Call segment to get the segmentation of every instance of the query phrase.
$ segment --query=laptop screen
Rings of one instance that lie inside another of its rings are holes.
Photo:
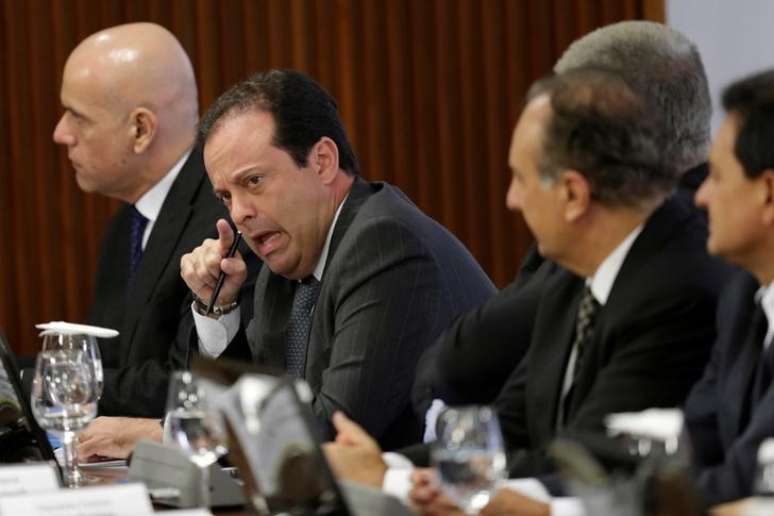
[[[342,515],[348,514],[338,487],[319,447],[319,439],[315,432],[317,421],[313,419],[309,407],[302,402],[296,389],[308,388],[303,384],[295,385],[290,381],[280,381],[270,394],[260,403],[259,418],[261,425],[256,442],[262,467],[256,473],[260,491],[272,514],[284,513],[297,514]]]

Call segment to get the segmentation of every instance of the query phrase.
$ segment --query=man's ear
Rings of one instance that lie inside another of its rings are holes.
[[[761,183],[762,214],[764,224],[769,225],[774,225],[774,169],[766,169],[761,174],[758,179]]]
[[[591,185],[586,177],[581,173],[575,170],[566,170],[559,177],[557,186],[560,190],[561,199],[564,204],[564,217],[567,222],[572,222],[576,221],[584,215],[588,211],[592,198],[592,192]]]
[[[158,125],[155,113],[144,107],[134,109],[130,116],[130,126],[131,136],[133,140],[133,150],[135,154],[140,154],[146,151],[155,137]]]
[[[336,178],[339,167],[339,158],[337,144],[330,138],[324,136],[313,146],[308,159],[308,164],[319,176],[323,184],[328,184]]]

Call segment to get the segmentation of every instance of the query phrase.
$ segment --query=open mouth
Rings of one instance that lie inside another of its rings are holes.
[[[253,240],[256,242],[258,249],[257,249],[259,253],[265,256],[275,250],[279,246],[282,234],[277,231],[268,231],[256,235]]]

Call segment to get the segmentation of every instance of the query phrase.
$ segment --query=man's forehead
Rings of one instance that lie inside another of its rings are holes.
[[[204,158],[209,167],[216,168],[229,174],[245,167],[259,164],[268,146],[272,146],[273,142],[274,126],[273,118],[268,113],[255,110],[225,114],[213,128],[204,143]]]
[[[218,142],[223,140],[236,142],[235,137],[240,139],[260,137],[263,138],[273,138],[275,125],[274,120],[271,114],[265,111],[251,108],[246,109],[233,109],[222,116],[213,126],[205,142],[205,150],[211,142]]]
[[[510,151],[510,160],[514,159],[519,148],[530,142],[540,139],[550,118],[551,113],[550,98],[547,94],[542,94],[530,100],[524,108],[514,130]]]

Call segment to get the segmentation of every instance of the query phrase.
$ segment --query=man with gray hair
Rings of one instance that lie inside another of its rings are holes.
[[[454,325],[438,346],[467,349],[468,367],[477,368],[466,389],[449,389],[448,403],[493,402],[476,395],[476,381],[491,389],[490,371],[497,373],[500,391],[494,398],[510,457],[510,472],[517,477],[539,475],[553,470],[544,448],[561,431],[601,431],[605,414],[679,404],[703,369],[714,335],[713,323],[717,292],[726,274],[725,266],[708,257],[704,250],[705,220],[682,196],[672,195],[689,161],[674,166],[677,157],[663,148],[664,133],[676,133],[654,106],[657,100],[627,75],[609,67],[574,68],[534,86],[513,137],[509,161],[514,175],[506,204],[522,212],[537,241],[539,255],[512,287]],[[383,484],[389,490],[399,491],[399,467],[383,468],[380,475],[362,475],[366,463],[376,472],[373,443],[354,425],[337,415],[340,436],[327,450],[335,469],[343,476]],[[405,451],[417,466],[427,464],[427,447]],[[435,499],[419,488],[413,500],[419,504]],[[449,359],[435,361],[438,374],[445,374]],[[504,358],[510,361],[506,366],[490,364]],[[663,54],[663,48],[639,48]],[[693,71],[703,80],[701,64]],[[703,149],[706,142],[694,142]]]
[[[661,152],[668,164],[684,172],[706,162],[710,139],[711,98],[702,61],[696,45],[675,29],[658,23],[645,21],[625,21],[597,29],[571,44],[554,66],[554,72],[560,73],[579,68],[590,67],[605,68],[621,75],[638,91],[663,118],[658,136]]]
[[[561,73],[585,67],[604,68],[621,76],[634,88],[647,104],[646,111],[657,117],[658,131],[654,134],[665,169],[673,169],[682,174],[676,193],[689,205],[694,191],[706,176],[706,161],[710,135],[711,102],[704,68],[697,47],[678,31],[658,23],[643,21],[625,21],[597,29],[571,44],[554,66],[554,72]],[[542,292],[544,280],[555,271],[555,263],[544,260],[533,247],[526,256],[517,279],[478,309],[457,320],[437,341],[436,345],[425,353],[419,364],[413,395],[416,411],[424,415],[432,398],[440,398],[449,403],[491,403],[503,387],[504,382],[526,352],[538,299]]]

